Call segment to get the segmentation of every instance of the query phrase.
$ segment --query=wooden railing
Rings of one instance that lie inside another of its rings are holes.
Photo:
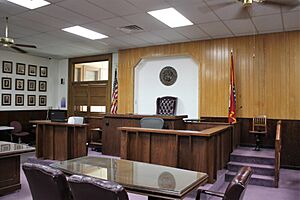
[[[277,123],[276,130],[275,147],[275,186],[278,187],[279,179],[280,165],[280,161],[281,145],[281,121],[278,121]]]

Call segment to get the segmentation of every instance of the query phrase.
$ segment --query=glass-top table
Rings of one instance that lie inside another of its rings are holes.
[[[62,161],[53,164],[50,166],[57,168],[70,175],[74,174],[78,174],[90,176],[115,182],[120,184],[129,191],[149,196],[149,199],[183,199],[189,192],[206,183],[208,177],[206,173],[198,172],[175,168],[139,162],[105,157],[82,157],[70,160]]]

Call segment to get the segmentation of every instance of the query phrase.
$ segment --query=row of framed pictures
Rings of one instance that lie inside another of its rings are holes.
[[[2,89],[5,90],[11,90],[12,88],[12,78],[2,77]],[[24,90],[25,88],[25,80],[23,79],[15,79],[15,90]],[[36,91],[36,80],[27,80],[27,91]],[[40,93],[41,92],[46,92],[47,90],[47,82],[45,81],[39,81],[38,84]]]
[[[13,72],[13,62],[9,61],[3,61],[2,64],[2,72],[4,73],[8,73],[12,74]],[[16,74],[21,75],[25,75],[26,71],[26,64],[22,63],[16,63]],[[31,76],[37,76],[37,66],[35,65],[28,65],[28,75]],[[47,77],[48,75],[48,71],[47,67],[44,66],[40,66],[39,69],[39,76],[42,77]]]
[[[11,106],[11,94],[2,94],[2,106]],[[15,106],[24,106],[24,94],[15,94]],[[27,105],[30,106],[36,106],[36,95],[27,95]],[[47,104],[47,96],[45,95],[39,95],[39,106],[46,106]]]

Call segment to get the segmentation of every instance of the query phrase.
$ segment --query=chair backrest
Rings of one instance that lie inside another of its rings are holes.
[[[253,172],[253,170],[249,167],[242,167],[235,176],[228,186],[225,192],[224,197],[225,200],[239,200],[243,198],[246,187],[250,179]]]
[[[51,168],[51,167],[33,163],[23,163],[22,167],[26,177],[30,188],[33,200],[68,200],[72,199],[70,190],[65,175],[59,170]]]
[[[160,118],[146,117],[147,118],[143,118],[140,120],[140,124],[141,128],[147,128],[158,129],[162,129],[164,124],[164,120]]]
[[[72,192],[73,198],[75,200],[94,200],[98,198],[100,199],[115,200],[129,200],[128,195],[125,189],[120,185],[116,183],[105,180],[89,177],[78,175],[72,175],[68,180]]]
[[[267,132],[267,119],[266,115],[260,115],[253,117],[252,126],[252,131],[258,131]]]
[[[14,127],[14,130],[12,130],[12,133],[18,133],[22,131],[22,126],[20,122],[18,121],[11,121],[10,124],[11,127]]]
[[[156,101],[156,114],[163,115],[175,115],[176,113],[177,101],[177,97],[167,96],[163,97],[158,97]]]

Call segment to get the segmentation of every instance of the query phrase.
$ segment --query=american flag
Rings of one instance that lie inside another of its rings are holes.
[[[113,86],[112,100],[111,109],[111,114],[117,114],[118,104],[118,87],[117,72],[117,68],[115,71],[115,76]]]
[[[231,59],[230,76],[230,84],[229,88],[230,92],[229,105],[228,122],[231,124],[236,123],[236,94],[235,87],[234,70],[234,65],[233,52],[231,49]]]

